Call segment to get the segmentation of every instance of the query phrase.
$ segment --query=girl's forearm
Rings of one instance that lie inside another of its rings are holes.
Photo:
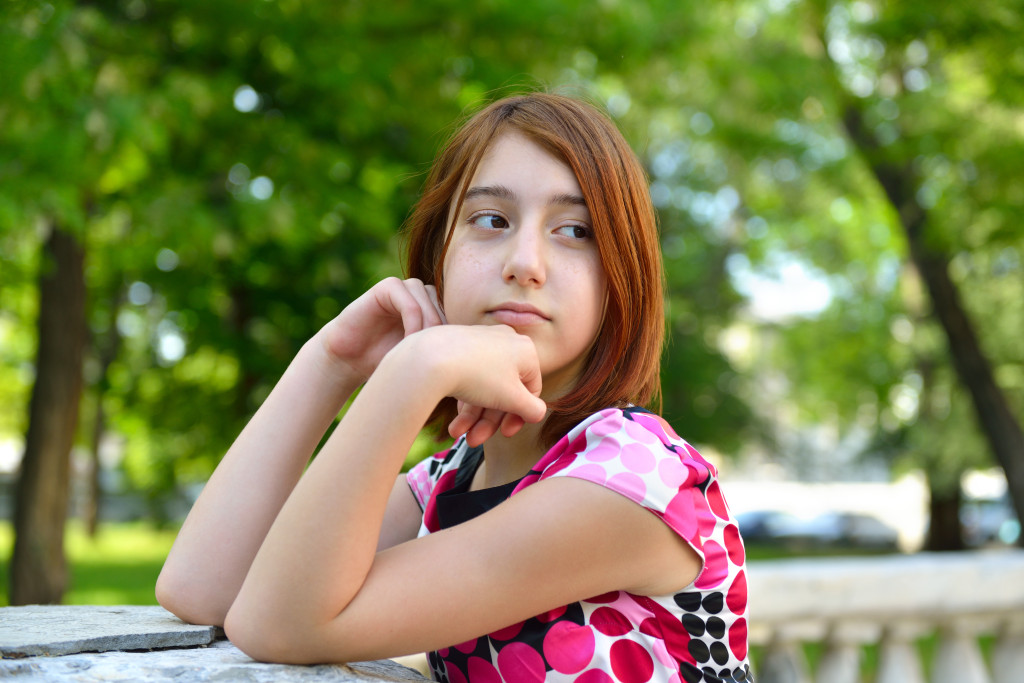
[[[410,445],[440,398],[445,395],[437,368],[432,369],[404,342],[385,358],[360,393],[279,514],[255,560],[226,622],[229,635],[235,642],[248,642],[253,637],[285,647],[292,638],[314,640],[312,630],[323,626],[339,615],[360,589],[372,565],[388,497]]]
[[[331,364],[319,339],[315,337],[304,345],[276,386],[227,452],[190,512],[163,567],[156,589],[159,602],[184,620],[221,625],[271,525],[301,475],[322,435],[358,384],[358,379]]]

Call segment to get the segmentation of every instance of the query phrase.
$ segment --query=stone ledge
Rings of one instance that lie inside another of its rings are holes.
[[[252,683],[299,683],[314,682],[347,683],[422,682],[427,680],[417,672],[388,660],[337,665],[298,666],[255,662],[227,641],[219,641],[208,647],[163,650],[150,652],[110,652],[0,660],[0,679],[10,678],[15,681],[58,681],[70,683],[93,683],[97,681],[145,681],[149,683],[202,683],[218,681],[244,681]]]
[[[99,652],[115,650],[146,650],[166,648],[203,646],[214,642],[219,631],[216,627],[187,624],[159,606],[113,606],[109,607],[83,606],[33,605],[0,608],[0,658],[65,655],[86,652]]]

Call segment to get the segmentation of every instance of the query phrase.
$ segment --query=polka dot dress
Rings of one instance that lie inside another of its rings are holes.
[[[428,458],[409,471],[408,481],[424,512],[421,536],[466,519],[541,480],[561,475],[581,478],[612,489],[656,514],[692,546],[704,563],[695,582],[677,594],[651,597],[616,591],[567,605],[473,640],[429,654],[434,679],[451,683],[510,682],[645,683],[652,680],[679,683],[752,681],[747,655],[747,594],[744,549],[735,520],[731,516],[719,486],[716,469],[674,432],[662,418],[638,408],[602,410],[579,424],[545,454],[526,478],[502,488],[461,494],[461,502],[453,503],[468,486],[483,453],[459,440],[450,450]],[[488,500],[474,499],[475,513],[456,510],[478,493]]]

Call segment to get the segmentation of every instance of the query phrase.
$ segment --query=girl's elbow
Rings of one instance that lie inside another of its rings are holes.
[[[309,646],[309,639],[303,637],[297,629],[280,628],[272,619],[253,614],[247,614],[245,609],[235,606],[229,610],[224,622],[225,633],[231,643],[248,656],[258,661],[286,664],[311,664],[322,663],[320,659],[312,655]]]
[[[187,580],[164,571],[159,576],[155,586],[155,596],[159,605],[186,623],[219,626],[223,626],[227,609],[220,606],[220,601],[201,595],[201,591]]]

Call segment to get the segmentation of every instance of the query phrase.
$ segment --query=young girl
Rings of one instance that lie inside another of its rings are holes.
[[[552,94],[531,94],[498,101],[477,114],[452,138],[435,163],[408,228],[410,280],[382,280],[309,340],[221,462],[184,524],[156,585],[159,603],[189,622],[223,624],[231,641],[256,659],[294,663],[359,661],[427,651],[434,676],[441,681],[749,681],[743,544],[719,488],[715,469],[659,417],[638,407],[657,399],[663,330],[662,277],[656,222],[643,170],[615,126],[588,104]],[[431,418],[448,425],[456,444],[401,475],[400,466],[417,433]],[[304,475],[311,454],[343,404],[360,384],[362,390]]]

